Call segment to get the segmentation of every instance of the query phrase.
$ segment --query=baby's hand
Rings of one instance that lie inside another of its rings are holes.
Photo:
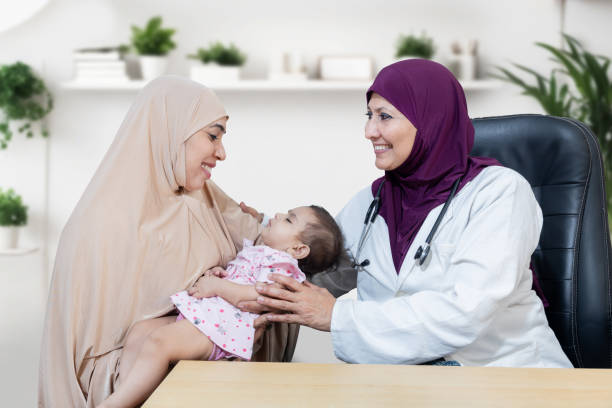
[[[206,275],[201,277],[195,285],[187,290],[189,295],[195,297],[199,299],[203,298],[207,298],[217,296],[216,289],[216,285],[220,278],[212,275]]]
[[[221,278],[227,277],[228,273],[228,272],[220,266],[217,266],[213,268],[208,270],[204,273],[204,277],[215,276]]]
[[[260,225],[262,222],[264,217],[264,213],[259,213],[256,209],[247,205],[243,202],[240,202],[239,206],[243,212],[250,215],[256,219]]]

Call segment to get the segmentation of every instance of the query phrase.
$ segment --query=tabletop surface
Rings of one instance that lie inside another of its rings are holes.
[[[612,370],[580,369],[463,367],[286,363],[180,361],[144,405],[149,408],[160,407],[215,406],[261,406],[272,407],[305,406],[365,406],[449,406],[490,407],[494,406],[531,407],[548,406],[555,407],[570,406],[583,407],[612,406]]]

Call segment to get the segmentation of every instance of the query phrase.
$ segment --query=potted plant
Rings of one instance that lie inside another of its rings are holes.
[[[502,75],[494,75],[498,78],[519,86],[523,90],[522,94],[535,98],[549,115],[574,118],[585,123],[597,137],[601,148],[604,165],[609,223],[612,223],[612,85],[608,70],[610,63],[610,58],[589,53],[576,38],[566,34],[562,34],[566,47],[558,48],[539,41],[536,45],[548,51],[557,65],[548,76],[539,73],[523,65],[512,64],[534,79],[536,83],[530,83],[504,67],[496,67]],[[568,85],[573,82],[573,87]]]
[[[193,80],[204,83],[237,81],[240,77],[240,68],[246,60],[246,56],[233,43],[227,47],[218,41],[217,43],[211,44],[209,48],[199,48],[195,54],[188,55],[188,58],[199,60],[200,63],[191,67],[190,76]]]
[[[171,40],[176,30],[172,29],[162,28],[162,18],[158,16],[150,19],[144,28],[140,28],[136,26],[132,26],[132,33],[131,44],[135,51],[139,56],[141,70],[143,78],[148,81],[164,74],[167,66],[167,54],[172,50],[176,48],[176,44]]]
[[[396,53],[395,55],[396,59],[418,58],[431,59],[435,53],[435,49],[432,38],[428,37],[424,32],[421,36],[409,35],[400,35],[396,45]]]
[[[6,191],[0,188],[0,249],[13,249],[17,247],[18,235],[18,227],[25,225],[27,221],[27,207],[23,205],[21,197],[15,193],[11,188]]]
[[[29,65],[21,62],[17,62],[13,64],[0,66],[0,149],[5,149],[13,136],[12,123],[17,120],[21,125],[18,129],[18,133],[25,133],[30,139],[34,134],[32,123],[40,121],[53,109],[53,99],[46,87],[44,81],[35,74]],[[48,137],[48,130],[43,126],[41,133],[43,137]]]

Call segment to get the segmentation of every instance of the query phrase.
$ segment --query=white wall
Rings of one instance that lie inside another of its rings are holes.
[[[9,407],[34,407],[36,402],[37,380],[40,342],[43,329],[43,320],[46,301],[46,281],[44,287],[40,278],[42,261],[39,253],[23,257],[12,257],[0,256],[0,296],[3,311],[0,317],[0,367],[0,395],[2,395],[2,406]]]
[[[24,140],[18,136],[5,151],[0,151],[0,187],[14,186],[30,206],[30,223],[25,230],[24,244],[48,247],[52,259],[61,229],[115,134],[136,92],[86,92],[62,90],[58,84],[72,78],[71,52],[78,47],[124,44],[129,38],[131,24],[143,25],[150,16],[161,14],[166,24],[177,28],[178,49],[171,54],[170,72],[187,75],[189,63],[185,55],[214,40],[232,41],[248,53],[245,76],[249,78],[265,77],[268,56],[279,50],[297,50],[302,52],[310,73],[314,73],[317,56],[333,54],[371,55],[381,66],[392,59],[394,43],[400,33],[427,31],[439,46],[438,59],[444,60],[452,40],[465,37],[479,39],[480,75],[490,72],[496,64],[507,66],[513,60],[546,72],[551,68],[546,54],[532,44],[537,40],[559,45],[561,0],[518,0],[510,1],[470,0],[389,0],[381,3],[362,0],[311,0],[307,2],[274,0],[252,1],[227,0],[222,2],[146,0],[52,0],[40,13],[19,27],[0,34],[0,63],[11,63],[19,59],[41,70],[56,99],[56,107],[48,119],[51,135],[48,146],[43,139]],[[219,93],[231,116],[226,143],[229,159],[214,170],[214,179],[231,195],[269,213],[302,204],[319,203],[336,213],[351,195],[377,175],[369,145],[363,138],[364,92],[253,92],[225,91]],[[601,0],[567,0],[565,23],[568,31],[602,54],[612,55],[609,21],[612,16],[612,2]],[[541,111],[537,103],[518,95],[518,89],[508,86],[495,90],[467,93],[470,112],[473,117]],[[328,337],[301,336],[318,347],[308,349],[301,344],[296,358],[311,361],[331,361]],[[18,351],[33,359],[37,358],[39,337],[23,343]],[[24,405],[33,405],[33,383],[22,384],[30,392]],[[43,252],[36,261],[23,259],[24,268],[44,262]],[[15,310],[15,306],[2,299],[5,310]],[[48,235],[44,231],[48,212]],[[16,395],[18,387],[6,392]],[[20,262],[11,261],[11,270]],[[13,330],[26,332],[22,326]],[[15,398],[24,398],[24,391]]]

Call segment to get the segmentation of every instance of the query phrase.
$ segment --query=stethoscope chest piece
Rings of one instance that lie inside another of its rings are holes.
[[[421,246],[420,245],[415,254],[414,259],[417,260],[418,265],[423,265],[426,261],[430,253],[430,248],[431,248],[429,244],[425,244],[425,247]]]

